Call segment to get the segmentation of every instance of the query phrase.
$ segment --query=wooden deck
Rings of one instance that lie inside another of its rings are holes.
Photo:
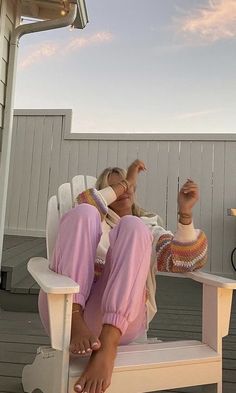
[[[156,337],[163,340],[194,339],[200,340],[201,336],[201,285],[190,280],[161,276],[157,278],[157,284],[158,314],[152,322],[150,327],[149,336]],[[27,312],[6,311],[2,310],[0,312],[0,393],[22,393],[21,376],[22,370],[25,364],[29,364],[33,361],[38,346],[49,344],[49,340],[44,331],[37,313]],[[230,334],[223,341],[223,393],[234,393],[236,390],[236,294],[234,294],[233,309],[230,326]],[[171,392],[194,393],[201,393],[201,387],[188,388],[172,390]],[[29,292],[22,295],[33,299],[36,295]],[[21,297],[22,293],[15,293],[14,296],[18,296],[22,301],[26,301]],[[17,304],[13,305],[11,309],[17,310]]]

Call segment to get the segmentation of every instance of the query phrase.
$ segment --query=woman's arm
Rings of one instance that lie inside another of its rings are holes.
[[[189,234],[186,227],[183,231],[179,225],[175,236],[167,232],[161,235],[156,242],[155,249],[156,253],[157,267],[157,271],[176,272],[184,272],[193,271],[202,268],[205,264],[207,260],[207,239],[205,233],[202,231],[194,229],[194,239],[190,240],[193,227],[191,223]],[[181,238],[181,241],[176,239]]]
[[[156,242],[155,246],[157,262],[157,268],[159,271],[180,272],[194,271],[204,266],[207,260],[207,239],[205,233],[199,230],[195,230],[192,221],[192,209],[199,198],[199,193],[197,184],[190,179],[188,180],[181,189],[178,196],[178,207],[179,219],[177,232],[174,237],[170,232],[161,233],[156,230]]]
[[[124,187],[121,186],[123,185],[116,185],[115,190],[113,187],[109,186],[99,191],[94,188],[92,188],[88,189],[81,193],[77,196],[76,200],[78,204],[85,203],[90,204],[94,206],[99,210],[101,217],[102,221],[103,220],[108,211],[108,205],[110,204],[117,199],[117,197],[123,193],[124,193]]]
[[[130,186],[135,186],[139,172],[145,170],[145,164],[140,160],[136,160],[128,167],[126,179],[121,180],[117,184],[113,184],[100,190],[93,188],[88,189],[81,193],[77,196],[76,200],[78,204],[85,203],[90,204],[94,206],[99,210],[102,220],[103,220],[108,211],[108,206],[113,202],[120,196],[127,191]]]

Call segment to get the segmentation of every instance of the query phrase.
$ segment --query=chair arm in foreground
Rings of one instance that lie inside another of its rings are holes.
[[[42,289],[45,292],[49,294],[71,294],[79,292],[79,285],[70,278],[66,276],[53,272],[49,267],[49,261],[45,258],[39,257],[35,257],[30,259],[28,263],[27,268],[30,273],[35,280]]]

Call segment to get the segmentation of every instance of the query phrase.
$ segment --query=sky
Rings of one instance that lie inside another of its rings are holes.
[[[236,133],[236,0],[86,0],[89,22],[84,30],[64,28],[51,31],[31,34],[22,38],[20,44],[16,90],[15,109],[73,109],[72,132],[99,133]]]

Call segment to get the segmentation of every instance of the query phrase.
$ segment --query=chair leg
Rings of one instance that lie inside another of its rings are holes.
[[[204,385],[202,388],[202,393],[222,393],[222,382],[218,382],[220,383],[208,385]]]

